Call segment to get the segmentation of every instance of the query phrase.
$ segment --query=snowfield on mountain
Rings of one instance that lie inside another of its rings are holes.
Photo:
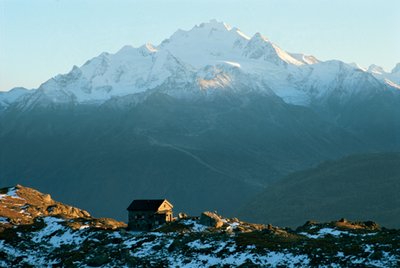
[[[295,53],[288,53],[259,33],[249,37],[238,29],[221,22],[214,20],[194,27],[190,31],[179,30],[159,45],[146,44],[138,48],[127,45],[114,54],[105,52],[90,60],[80,67],[74,66],[69,73],[55,76],[42,84],[36,91],[26,91],[20,89],[0,94],[0,104],[3,108],[19,102],[24,106],[38,105],[50,102],[59,103],[102,103],[112,98],[157,90],[178,98],[195,98],[201,95],[208,95],[220,90],[245,91],[258,91],[279,96],[288,103],[305,105],[322,100],[333,94],[338,94],[345,99],[352,95],[355,91],[386,90],[398,90],[400,81],[399,65],[393,69],[392,73],[387,73],[377,66],[372,66],[367,70],[339,61],[321,61],[312,56]]]

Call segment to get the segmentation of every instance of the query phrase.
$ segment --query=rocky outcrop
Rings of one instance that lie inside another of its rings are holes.
[[[381,226],[375,222],[371,221],[350,221],[344,218],[338,220],[325,223],[320,223],[316,221],[308,221],[303,225],[296,229],[297,232],[305,232],[318,233],[319,230],[324,229],[340,230],[340,232],[347,232],[351,231],[352,232],[363,233],[374,232],[382,230]]]
[[[0,267],[47,267],[51,265],[59,267],[206,267],[214,266],[235,267],[268,267],[272,265],[278,267],[312,267],[320,265],[338,267],[397,267],[400,254],[400,230],[381,228],[374,222],[352,222],[344,219],[327,223],[309,222],[295,230],[268,225],[248,223],[235,218],[224,218],[216,213],[204,212],[200,217],[182,217],[163,225],[154,232],[132,232],[124,229],[124,224],[108,218],[93,218],[86,211],[56,202],[50,196],[19,185],[15,187],[0,189]],[[33,224],[22,224],[31,220]]]
[[[207,211],[205,212],[203,212],[200,217],[200,224],[211,227],[218,228],[222,227],[224,223],[221,217],[215,213]]]
[[[335,222],[330,223],[336,227],[339,227],[345,229],[360,229],[374,231],[379,230],[381,229],[380,225],[375,222],[371,221],[357,222],[352,222],[346,219],[343,218]]]
[[[58,217],[64,219],[71,219],[68,223],[72,228],[79,228],[83,226],[88,226],[107,229],[112,229],[124,227],[127,224],[111,219],[104,218],[100,219],[93,218],[87,211],[71,206],[53,200],[49,194],[44,194],[34,189],[20,185],[16,185],[15,187],[9,187],[0,189],[0,217],[3,219],[0,223],[0,228],[8,228],[17,225],[24,225],[33,224],[37,218],[40,218],[48,216]]]

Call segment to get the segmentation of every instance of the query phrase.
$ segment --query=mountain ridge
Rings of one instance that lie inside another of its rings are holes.
[[[386,73],[382,71],[377,71],[376,67],[360,72],[360,69],[339,61],[321,61],[312,56],[293,53],[288,53],[259,33],[254,34],[251,38],[242,33],[239,29],[215,20],[194,27],[189,31],[178,30],[159,45],[145,44],[138,48],[125,46],[114,54],[104,52],[88,61],[80,67],[74,66],[69,73],[55,76],[42,84],[39,88],[15,99],[8,97],[9,93],[0,93],[0,105],[3,109],[18,101],[33,105],[33,101],[28,101],[23,99],[41,99],[56,103],[101,103],[114,97],[119,97],[153,90],[159,87],[191,87],[195,89],[190,92],[179,90],[165,91],[166,93],[176,97],[184,96],[189,97],[207,92],[211,94],[222,89],[235,88],[237,84],[252,84],[247,89],[254,90],[262,90],[269,89],[288,103],[308,105],[314,100],[319,101],[331,93],[325,87],[335,91],[342,90],[342,94],[346,92],[360,81],[369,80],[372,87],[374,83],[372,76],[379,80],[379,87],[397,91],[400,81],[399,72]],[[12,99],[12,101],[1,101],[3,99]]]

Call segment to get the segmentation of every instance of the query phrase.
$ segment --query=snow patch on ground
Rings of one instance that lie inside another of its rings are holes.
[[[142,244],[140,248],[135,249],[135,250],[131,255],[135,257],[145,257],[151,254],[151,251],[153,251],[153,247],[161,245],[159,244],[161,243],[156,241],[152,241],[150,242],[146,242]]]
[[[180,258],[175,258],[178,256],[169,256],[168,258],[170,266],[177,267],[209,267],[215,265],[222,266],[226,265],[233,266],[239,266],[244,264],[249,261],[257,265],[272,267],[280,266],[289,267],[307,267],[310,262],[308,256],[304,255],[294,255],[290,253],[274,252],[269,252],[264,255],[260,255],[247,252],[244,252],[222,257],[210,254],[197,254],[189,259],[183,260]]]
[[[340,258],[345,256],[343,252],[337,252],[336,257],[339,257]]]
[[[39,231],[33,233],[32,241],[37,243],[41,242],[46,238],[54,234],[59,231],[64,230],[65,227],[59,224],[59,223],[64,221],[63,220],[58,218],[52,217],[44,217],[43,220],[45,227]]]
[[[27,252],[24,250],[19,250],[4,243],[6,241],[0,241],[0,246],[1,252],[3,252],[10,256],[12,256],[14,259],[18,257],[23,257],[18,261],[22,268],[23,264],[28,264],[29,266],[40,267],[52,267],[52,265],[58,263],[55,261],[49,261],[46,257],[46,256],[35,255],[35,252]],[[2,260],[0,260],[0,267],[8,267],[8,265],[2,266]]]
[[[339,236],[344,235],[342,234],[349,235],[349,232],[337,230],[330,228],[324,228],[320,230],[319,231],[318,233],[323,236],[328,235],[328,234],[336,237]]]
[[[224,250],[224,249],[228,251],[229,252],[234,252],[236,249],[237,248],[235,242],[232,240],[228,240],[230,241],[224,241],[218,242],[218,247],[212,252],[215,254],[216,254]],[[227,246],[230,245],[229,247]]]
[[[77,245],[81,243],[86,238],[82,234],[86,228],[82,229],[78,231],[73,231],[72,229],[62,225],[60,223],[65,221],[59,218],[51,217],[47,217],[43,219],[45,226],[41,231],[35,232],[32,238],[32,242],[40,243],[46,241],[53,247],[57,248],[63,245]]]
[[[197,221],[190,219],[191,220],[186,220],[182,221],[182,225],[183,224],[187,226],[191,227],[191,229],[195,232],[204,232],[208,227],[198,223]]]
[[[212,247],[213,246],[207,243],[204,243],[199,240],[194,240],[196,241],[192,241],[186,245],[194,249],[208,249]]]
[[[116,238],[120,238],[121,240],[122,237],[120,233],[121,232],[115,231],[110,234],[108,235],[111,237]]]
[[[78,229],[81,230],[91,227],[88,225],[83,225]]]
[[[49,241],[50,244],[57,248],[58,247],[59,247],[66,244],[69,245],[77,245],[81,243],[84,239],[84,237],[80,235],[80,232],[74,232],[70,229],[69,229],[60,235],[53,236]]]
[[[123,242],[123,246],[124,245],[129,248],[130,247],[131,247],[144,240],[146,239],[144,238],[133,237],[129,239],[127,239],[127,240]]]
[[[13,188],[9,188],[8,192],[5,194],[0,194],[0,199],[7,197],[7,196],[15,199],[19,199],[23,200],[24,199],[19,196],[18,196],[16,187],[11,187]]]
[[[335,237],[338,237],[344,235],[353,235],[346,231],[342,231],[331,228],[323,228],[319,230],[317,234],[311,234],[304,232],[299,233],[309,238],[316,239],[321,238],[327,235],[331,235]]]
[[[229,225],[226,229],[226,231],[232,231],[236,229],[237,229],[240,224],[241,223],[237,222],[230,223],[226,221],[225,222]]]

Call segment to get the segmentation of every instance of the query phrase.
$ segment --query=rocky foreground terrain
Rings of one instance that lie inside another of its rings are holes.
[[[33,189],[18,185],[14,187],[0,189],[0,267],[85,267],[89,266],[100,267],[210,267],[251,266],[294,267],[324,266],[329,267],[400,267],[400,230],[385,229],[373,222],[351,222],[344,219],[327,223],[308,222],[295,230],[267,225],[245,223],[236,218],[228,219],[211,212],[205,212],[199,218],[191,217],[181,218],[172,223],[161,226],[151,232],[134,232],[126,230],[126,224],[112,219],[91,217],[89,212],[54,201],[49,195],[43,194]]]

